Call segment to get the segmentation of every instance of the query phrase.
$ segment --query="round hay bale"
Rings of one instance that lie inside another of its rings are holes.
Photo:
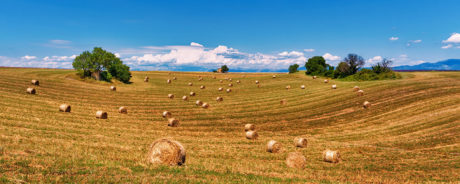
[[[172,94],[168,94],[168,98],[173,99],[174,97],[174,95]]]
[[[305,89],[305,85],[301,85],[300,87],[301,89]]]
[[[192,91],[191,93],[190,91],[190,96],[195,96],[196,94],[196,93]]]
[[[182,98],[182,100],[187,101],[188,101],[188,96],[184,95]]]
[[[259,81],[257,80],[256,79],[255,84],[259,84]]]
[[[232,90],[230,88],[225,91],[228,93],[230,93]]]
[[[128,112],[127,108],[122,106],[122,108],[121,106],[118,110],[118,112],[123,114],[127,114]]]
[[[286,89],[288,90],[292,87],[289,85],[285,87],[287,88]]]
[[[201,81],[204,79],[202,78],[197,79],[200,81]]]
[[[281,101],[280,99],[280,105],[284,105],[287,104],[287,100],[286,99],[282,99]]]
[[[316,79],[318,77],[316,76],[312,76],[313,79]]]
[[[273,75],[272,78],[276,78],[276,75]]]
[[[366,100],[363,104],[363,108],[365,108],[366,109],[371,107],[371,103],[367,101]]]
[[[221,87],[217,89],[219,90],[217,91],[223,91],[223,88]]]
[[[323,160],[326,162],[337,163],[339,162],[341,157],[339,151],[333,151],[328,149],[324,151],[323,152]]]
[[[189,82],[188,84],[189,86],[193,86],[193,83]]]
[[[216,101],[219,102],[223,101],[223,98],[222,97],[218,97],[217,96]]]
[[[164,111],[162,114],[163,118],[169,118],[173,115],[168,111]]]
[[[107,112],[101,111],[97,111],[96,114],[96,118],[101,119],[107,119],[108,117],[108,116]]]
[[[281,149],[282,145],[276,141],[275,140],[271,140],[267,143],[267,147],[266,151],[272,153],[278,153]]]
[[[304,155],[303,157],[303,154],[299,152],[290,152],[287,157],[286,159],[286,163],[288,167],[299,169],[304,169],[306,165],[306,159]]]
[[[203,104],[203,102],[199,100],[196,101],[196,106],[202,106]]]
[[[144,82],[148,82],[149,81],[149,77],[147,75],[144,79]]]
[[[152,164],[173,165],[183,165],[185,164],[186,156],[186,151],[184,147],[179,142],[172,140],[166,139],[162,138],[164,139],[159,139],[153,142],[150,147],[148,154],[148,162]]]
[[[171,82],[171,80],[169,79],[167,79],[167,83],[170,84]]]
[[[354,86],[353,88],[353,92],[354,90],[355,92],[361,89],[357,86]]]
[[[203,103],[202,106],[202,108],[206,109],[209,108],[209,104],[207,103]]]
[[[237,80],[236,83],[240,84],[241,83],[240,80]]]
[[[245,127],[245,132],[250,131],[254,131],[255,129],[255,125],[253,124],[246,124]]]
[[[71,106],[66,104],[61,104],[59,107],[59,111],[64,112],[71,112]]]
[[[247,131],[246,134],[246,138],[249,139],[257,139],[258,137],[258,133],[256,131],[250,130],[251,131]]]
[[[297,136],[294,140],[294,145],[297,147],[303,148],[307,147],[308,142],[306,138],[298,137]]]
[[[325,78],[324,83],[328,83],[329,81],[330,80],[326,79]]]
[[[257,87],[260,88],[261,87],[258,83]]]
[[[205,89],[205,86],[203,85],[199,87],[201,88],[199,89]]]
[[[231,82],[232,80],[232,78],[230,78],[227,80]]]
[[[336,89],[337,87],[335,84],[331,86],[331,89]]]
[[[229,83],[228,86],[231,87],[234,85],[231,83]]]
[[[358,90],[357,92],[357,96],[363,96],[364,95],[364,91],[362,90]]]
[[[112,91],[116,91],[116,87],[115,86],[111,86],[110,88]]]
[[[36,94],[36,92],[35,88],[28,88],[26,89],[27,93],[32,94]]]
[[[220,83],[223,83],[223,80],[219,80]]]
[[[31,84],[38,86],[39,86],[39,81],[34,79],[32,81],[31,79]]]
[[[216,76],[212,76],[213,79],[216,79]]]
[[[172,127],[176,127],[179,126],[179,120],[175,118],[169,118],[168,121],[168,126]]]
[[[173,77],[173,80],[177,80],[177,78],[175,77]]]

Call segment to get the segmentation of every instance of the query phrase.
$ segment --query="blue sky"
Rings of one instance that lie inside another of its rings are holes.
[[[451,58],[460,58],[460,1],[448,0],[367,1],[363,0],[337,1],[320,0],[312,1],[272,1],[268,0],[254,1],[249,0],[235,1],[99,1],[39,1],[5,0],[0,2],[0,66],[46,67],[51,68],[71,68],[72,59],[83,51],[99,46],[120,56],[124,62],[136,70],[201,70],[206,71],[224,64],[236,70],[276,71],[281,69],[286,70],[288,65],[295,63],[303,65],[308,58],[317,55],[324,56],[333,66],[349,53],[356,53],[368,60],[368,65],[384,58],[394,59],[394,65],[411,65],[426,62],[434,62]]]

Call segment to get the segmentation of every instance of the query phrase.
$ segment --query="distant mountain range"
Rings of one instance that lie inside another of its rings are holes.
[[[407,65],[392,67],[393,70],[460,70],[460,59],[450,59],[442,61],[441,61],[434,63],[424,63],[416,65],[412,65],[412,66]]]

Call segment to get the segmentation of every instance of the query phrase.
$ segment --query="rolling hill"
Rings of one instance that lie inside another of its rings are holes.
[[[434,63],[424,63],[416,65],[411,66],[407,65],[392,67],[394,71],[395,70],[460,70],[460,59],[448,59],[450,60],[441,61]]]

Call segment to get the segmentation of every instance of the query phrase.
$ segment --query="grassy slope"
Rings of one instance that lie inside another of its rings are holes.
[[[382,182],[389,183],[412,182],[460,182],[460,72],[427,72],[404,74],[407,78],[400,80],[361,82],[332,81],[328,84],[322,83],[322,79],[314,80],[302,74],[280,74],[273,80],[270,74],[222,74],[199,73],[133,72],[133,84],[117,84],[118,91],[110,92],[108,83],[79,81],[73,78],[74,72],[69,70],[22,69],[0,68],[0,181],[55,182],[177,182],[230,182],[234,183],[275,182],[359,182]],[[145,159],[149,144],[160,137],[171,137],[183,143],[187,150],[186,166],[179,167],[153,166],[146,163]],[[287,168],[284,162],[287,152],[300,151],[307,157],[307,168],[303,170]],[[343,160],[340,164],[324,163],[320,156],[325,148],[340,150]],[[243,127],[247,123],[255,124],[260,136],[257,141],[245,140]],[[265,144],[272,139],[282,142],[284,151],[275,155],[265,152]],[[175,118],[181,119],[181,125],[176,128],[167,127],[167,122],[160,116],[163,110],[170,110]],[[305,136],[309,139],[308,148],[302,149],[292,147],[295,136]],[[29,95],[24,92],[32,79],[39,79],[41,83],[37,88],[38,95]],[[221,84],[218,80],[231,76],[234,85],[232,93],[218,92],[217,87],[227,88],[228,80]],[[60,113],[57,108],[62,102],[72,105],[72,113]],[[193,102],[198,99],[210,103],[211,107],[207,110],[196,107]],[[95,119],[96,110],[106,110],[110,117],[106,120]],[[351,91],[354,85],[359,85],[365,92],[364,97],[358,97]],[[194,90],[198,95],[186,103],[179,98]],[[366,99],[375,105],[369,110],[362,109],[361,105]],[[129,111],[127,115],[117,113],[118,106],[127,106]],[[167,85],[166,79],[177,76],[177,81]],[[220,103],[215,102],[216,96],[222,96],[225,100]],[[171,100],[166,97],[169,92],[175,94],[176,98]],[[287,105],[281,106],[278,101],[287,98]],[[142,82],[144,76],[150,76],[150,83]],[[254,80],[261,81],[261,88],[256,87]],[[330,89],[331,84],[337,84],[338,90]],[[308,86],[304,91],[298,87],[302,84]],[[198,75],[204,76],[204,81],[198,81]],[[207,85],[205,90],[198,89],[200,85]],[[192,87],[185,85],[189,82],[195,83]],[[293,87],[289,90],[285,89],[286,84]],[[212,79],[211,75],[216,75],[218,79]],[[239,78],[242,84],[235,84]]]

